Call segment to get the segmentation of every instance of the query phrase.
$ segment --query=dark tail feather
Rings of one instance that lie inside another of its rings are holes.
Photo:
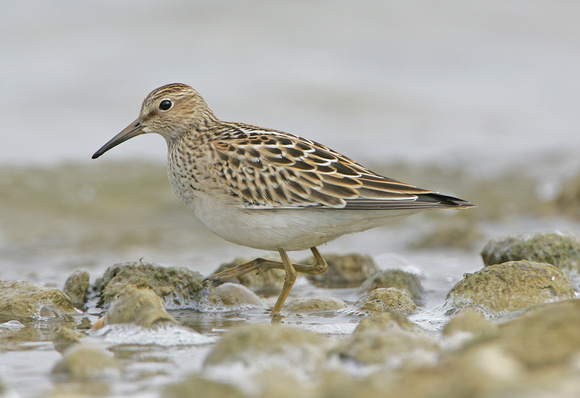
[[[435,193],[431,193],[427,194],[419,194],[416,202],[431,203],[435,205],[438,204],[443,207],[458,208],[465,208],[474,207],[477,206],[465,200],[456,197]]]

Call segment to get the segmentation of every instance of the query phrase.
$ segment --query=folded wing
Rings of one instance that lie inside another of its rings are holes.
[[[289,134],[236,123],[229,123],[224,126],[217,139],[211,143],[214,154],[216,178],[226,179],[231,194],[240,198],[244,207],[266,209],[313,207],[333,209],[368,210],[405,210],[449,207],[458,208],[474,206],[467,201],[420,188],[379,175],[321,144]]]

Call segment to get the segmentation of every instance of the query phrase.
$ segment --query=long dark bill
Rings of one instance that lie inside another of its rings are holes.
[[[92,155],[92,159],[96,159],[109,150],[118,145],[134,137],[145,133],[142,130],[142,125],[140,121],[136,120],[115,136]]]

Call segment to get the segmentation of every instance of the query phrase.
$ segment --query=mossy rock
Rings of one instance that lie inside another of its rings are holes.
[[[71,316],[80,313],[76,309],[68,296],[58,289],[45,287],[39,284],[26,281],[0,281],[0,314],[16,317],[21,317],[37,319],[45,319],[56,318],[67,319]]]
[[[300,372],[305,375],[312,374],[318,370],[326,357],[326,346],[328,342],[323,336],[299,329],[267,324],[269,325],[244,325],[232,328],[219,340],[206,357],[204,364],[204,368],[215,366],[242,366],[255,371],[276,369]]]
[[[90,284],[90,276],[88,272],[84,271],[76,271],[67,278],[63,290],[63,292],[68,295],[75,307],[82,309],[87,300],[87,294]]]
[[[479,334],[457,349],[448,349],[440,352],[440,358],[436,363],[394,370],[377,368],[368,376],[357,377],[341,372],[327,372],[319,381],[314,396],[338,398],[357,397],[377,397],[388,398],[411,397],[417,398],[508,397],[520,397],[553,396],[574,397],[579,389],[577,363],[580,347],[580,300],[575,299],[535,306],[512,320],[497,324],[486,321],[474,311],[464,313],[455,318],[460,324],[456,330],[482,330],[488,329],[489,324],[494,325],[490,333]],[[471,329],[470,320],[481,326]]]
[[[458,314],[450,320],[447,323],[442,330],[443,336],[449,337],[459,332],[469,333],[475,336],[492,334],[497,331],[498,327],[497,324],[485,319],[480,312],[469,309]]]
[[[361,322],[350,337],[340,342],[333,352],[343,360],[351,360],[368,365],[375,364],[395,368],[414,366],[424,363],[430,363],[434,361],[439,348],[435,339],[430,333],[408,320],[404,316],[390,311],[372,315]]]
[[[86,335],[80,333],[75,330],[65,326],[64,325],[56,335],[53,341],[55,348],[58,352],[63,353],[67,349],[75,344],[79,344]]]
[[[242,285],[234,283],[226,283],[216,287],[215,292],[225,306],[237,309],[241,308],[250,307],[265,308],[265,304],[263,302],[256,294],[246,287]]]
[[[510,261],[527,260],[531,261],[551,264],[561,269],[572,281],[573,285],[576,289],[580,289],[580,235],[572,233],[556,232],[551,233],[517,234],[494,238],[487,243],[481,253],[483,260],[486,265],[492,265]]]
[[[395,270],[386,270],[372,276],[364,282],[360,289],[363,292],[368,292],[378,288],[388,288],[392,287],[404,290],[409,293],[414,302],[421,302],[424,294],[424,290],[418,276],[414,274],[400,270],[393,269]]]
[[[104,325],[115,324],[134,324],[146,328],[152,328],[170,324],[177,324],[177,321],[165,310],[163,301],[154,291],[148,288],[140,288],[133,285],[127,285],[113,300],[104,318]]]
[[[561,270],[549,264],[545,264],[528,261],[513,261],[486,267],[479,271],[467,275],[451,289],[447,296],[445,305],[449,308],[449,313],[455,313],[470,308],[481,312],[488,317],[526,309],[536,305],[559,300],[570,299],[574,297],[574,291],[569,281],[565,277]]]
[[[317,398],[310,386],[302,381],[295,378],[279,370],[273,369],[257,374],[253,379],[260,392],[258,396],[260,398]]]
[[[209,282],[203,282],[203,277],[197,272],[186,268],[164,267],[152,263],[134,262],[128,262],[113,265],[106,270],[104,276],[95,282],[94,289],[100,296],[98,307],[107,308],[113,299],[121,293],[127,285],[132,285],[151,289],[160,297],[164,299],[166,308],[177,309],[175,308],[195,307],[196,303],[207,300],[208,293],[212,293],[214,289]]]
[[[301,313],[331,312],[347,308],[347,304],[342,300],[332,297],[309,297],[307,298],[295,298],[284,304],[284,311],[292,314]]]
[[[180,382],[166,386],[163,391],[162,397],[173,398],[208,397],[246,398],[249,397],[243,393],[236,387],[230,384],[222,383],[216,381],[205,379],[197,375],[193,375]]]
[[[405,290],[392,287],[387,288],[378,288],[371,291],[356,303],[354,305],[355,311],[384,312],[389,310],[409,316],[416,308],[416,306],[411,297]]]
[[[560,364],[564,364],[580,355],[580,299],[575,299],[536,306],[515,319],[499,325],[500,334],[498,342],[503,348],[531,368]]]
[[[360,322],[355,330],[355,333],[362,333],[371,330],[377,330],[381,331],[384,330],[399,329],[411,332],[422,330],[419,326],[412,322],[404,315],[393,311],[389,310],[384,312],[371,315]]]
[[[109,377],[118,374],[121,368],[120,362],[109,353],[102,348],[88,344],[81,343],[72,346],[64,352],[63,357],[54,367],[52,373],[54,376],[58,376],[77,381],[83,381],[101,379]]]
[[[307,275],[307,277],[315,286],[330,288],[341,288],[358,287],[371,276],[379,272],[379,270],[371,256],[358,254],[348,254],[346,255],[332,254],[323,255],[328,265],[327,271],[321,274],[315,275]],[[312,256],[301,263],[309,265],[315,264],[316,259]]]

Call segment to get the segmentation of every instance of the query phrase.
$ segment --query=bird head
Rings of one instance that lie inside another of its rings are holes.
[[[216,118],[199,93],[189,86],[184,84],[176,83],[166,85],[156,89],[149,94],[143,102],[139,117],[99,149],[91,158],[95,159],[114,147],[132,138],[142,134],[157,133],[164,137],[170,146],[186,134],[195,134],[207,128]]]

